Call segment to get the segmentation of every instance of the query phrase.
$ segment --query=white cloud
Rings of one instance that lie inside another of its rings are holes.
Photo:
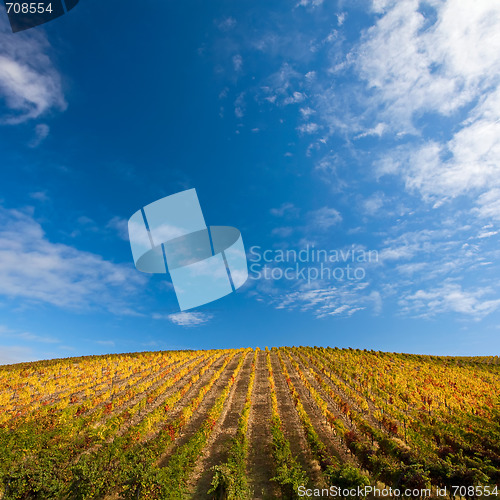
[[[340,213],[335,209],[327,207],[322,208],[314,211],[309,212],[310,226],[314,229],[326,230],[338,224],[342,221],[342,217]]]
[[[366,294],[365,290],[369,284],[362,282],[354,282],[333,286],[322,283],[312,283],[309,285],[305,284],[300,290],[294,292],[281,294],[270,297],[269,301],[276,309],[297,310],[304,312],[312,312],[316,318],[324,318],[334,316],[350,316],[359,311],[365,309],[368,305],[372,305],[378,312],[382,306],[382,302],[380,294]]]
[[[412,276],[418,273],[422,273],[423,271],[428,269],[433,263],[421,262],[416,262],[414,263],[403,264],[396,266],[396,270],[403,275]]]
[[[364,132],[357,135],[354,139],[357,139],[369,136],[377,136],[379,137],[386,131],[387,127],[384,123],[379,123],[374,127],[369,129]]]
[[[50,242],[39,223],[34,220],[31,214],[23,211],[0,208],[0,295],[13,299],[22,300],[33,303],[47,303],[58,307],[78,309],[87,308],[105,308],[118,314],[136,314],[124,305],[127,296],[137,293],[138,287],[145,284],[145,278],[131,266],[112,263],[93,253],[81,251],[68,245]]]
[[[245,114],[245,92],[241,92],[237,98],[234,103],[234,112],[236,117],[239,118],[243,118]]]
[[[364,211],[369,215],[374,215],[378,213],[385,203],[385,198],[384,193],[378,192],[372,195],[364,200],[362,204]]]
[[[285,105],[302,102],[306,99],[306,95],[303,93],[296,91],[292,93],[292,95],[285,99],[284,102]]]
[[[297,6],[301,6],[308,7],[308,6],[315,7],[320,6],[323,2],[323,0],[299,0],[299,3],[298,1]]]
[[[290,65],[283,65],[270,87],[276,102],[291,98],[293,91],[307,87],[308,103],[301,110],[306,122],[296,128],[301,135],[322,132],[322,143],[326,143],[333,135],[342,136],[354,157],[358,154],[352,147],[352,140],[370,136],[405,146],[387,146],[375,161],[376,175],[397,175],[402,177],[407,190],[421,196],[436,207],[461,195],[467,195],[476,206],[475,215],[500,220],[500,140],[500,11],[500,3],[487,1],[467,2],[456,0],[423,3],[416,0],[381,1],[373,1],[372,8],[377,13],[375,24],[363,33],[360,40],[346,53],[347,44],[343,42],[339,49],[329,53],[330,63],[328,71],[313,69],[304,76],[297,75]],[[323,161],[316,168],[327,182],[331,176],[339,183],[335,161]],[[349,84],[338,82],[332,83],[332,73],[350,76]],[[431,135],[430,124],[439,131]]]
[[[115,346],[115,342],[111,340],[97,340],[96,343],[103,346],[108,346],[112,347]]]
[[[387,261],[406,259],[412,258],[418,255],[433,255],[439,252],[443,252],[447,245],[456,244],[460,241],[463,236],[459,234],[454,241],[452,238],[455,232],[460,232],[460,228],[454,228],[454,230],[440,229],[442,230],[434,230],[426,229],[402,233],[396,237],[385,239],[382,245],[384,245],[379,254],[380,260],[383,263]]]
[[[266,83],[261,89],[265,96],[265,100],[282,105],[287,101],[288,104],[293,101],[294,91],[295,93],[294,86],[302,79],[302,75],[298,72],[288,63],[283,63],[278,71],[272,74],[267,78]],[[301,99],[302,93],[297,92],[297,98]]]
[[[484,231],[479,234],[478,235],[477,237],[481,239],[484,238],[488,238],[498,234],[500,231]]]
[[[235,27],[237,23],[237,22],[233,17],[228,17],[216,22],[217,27],[222,31],[229,31]]]
[[[330,184],[334,191],[341,191],[347,187],[347,183],[339,174],[340,167],[342,167],[344,162],[342,158],[337,153],[330,153],[317,162],[314,169],[323,179],[326,183]]]
[[[213,316],[210,314],[198,312],[179,312],[167,316],[167,319],[173,323],[180,326],[190,327],[194,327],[199,326],[209,321]]]
[[[48,125],[44,124],[38,124],[35,128],[35,136],[28,146],[31,148],[35,148],[39,146],[48,136],[50,131],[50,127]]]
[[[3,100],[8,111],[0,120],[4,123],[11,124],[17,124],[36,118],[53,109],[65,110],[66,104],[62,89],[61,78],[48,55],[51,47],[42,31],[32,31],[13,35],[5,16],[1,16],[0,21],[0,100]]]
[[[400,304],[405,312],[412,313],[422,317],[430,317],[440,314],[451,312],[466,315],[478,320],[500,308],[500,299],[495,299],[485,300],[484,296],[492,292],[489,288],[480,288],[473,290],[464,290],[459,284],[448,282],[439,287],[432,288],[429,290],[419,290],[412,294],[407,294],[400,300]]]
[[[402,176],[408,190],[419,193],[437,206],[449,199],[465,194],[478,201],[476,213],[484,217],[500,218],[500,205],[498,201],[498,189],[500,185],[500,69],[500,4],[496,2],[463,2],[456,0],[429,4],[435,9],[436,20],[433,25],[419,12],[420,4],[417,0],[403,0],[396,2],[375,2],[374,8],[383,15],[366,33],[362,43],[356,50],[359,55],[355,64],[361,78],[365,80],[372,96],[366,100],[366,107],[389,127],[384,134],[390,130],[396,134],[412,133],[419,137],[418,142],[409,145],[406,149],[394,149],[384,154],[377,164],[379,174],[397,174]],[[462,120],[450,139],[439,140],[435,134],[433,139],[425,139],[425,128],[418,122],[427,112]]]
[[[129,237],[128,220],[118,216],[114,216],[107,224],[106,227],[114,230],[123,241],[129,241]]]
[[[356,63],[358,70],[370,87],[376,89],[375,101],[382,106],[382,113],[388,116],[395,127],[411,126],[413,116],[424,111],[436,111],[445,115],[474,100],[483,91],[497,84],[500,62],[500,40],[498,36],[500,21],[500,4],[493,2],[464,2],[453,0],[433,4],[437,19],[433,25],[428,26],[426,19],[419,11],[420,3],[415,0],[402,0],[383,7],[384,14],[373,27],[368,30],[364,40],[358,51],[360,55]]]
[[[232,61],[235,72],[239,72],[242,70],[243,60],[241,55],[237,54],[238,55],[233,56]]]
[[[301,108],[300,111],[302,116],[307,119],[308,118],[313,114],[315,113],[315,110],[309,107],[304,107],[306,108]]]
[[[478,199],[478,206],[476,210],[479,215],[486,218],[491,218],[496,220],[500,220],[500,187],[495,187],[480,195]]]
[[[278,208],[272,208],[270,211],[271,214],[278,217],[282,217],[286,215],[294,215],[296,214],[298,210],[294,205],[295,204],[291,203],[287,202],[288,203],[284,203]]]
[[[38,191],[29,194],[30,198],[31,198],[40,202],[48,202],[50,199],[46,191]]]
[[[285,238],[290,237],[294,230],[292,227],[277,227],[272,230],[272,234],[273,236],[277,236],[281,238]]]
[[[320,129],[320,127],[317,123],[311,122],[303,124],[302,124],[297,127],[297,129],[300,133],[305,134],[312,134],[316,132]]]

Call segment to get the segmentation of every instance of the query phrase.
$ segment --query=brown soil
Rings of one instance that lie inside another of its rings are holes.
[[[207,493],[210,488],[213,475],[212,467],[222,463],[227,459],[227,454],[228,450],[231,445],[231,440],[236,434],[239,418],[244,407],[251,369],[253,353],[248,353],[244,363],[228,397],[225,408],[218,421],[190,477],[190,481],[187,487],[190,497],[194,499],[211,498]]]
[[[247,470],[250,488],[253,492],[252,498],[262,500],[269,498],[279,498],[279,488],[271,479],[275,473],[275,467],[271,454],[272,438],[270,429],[271,411],[271,402],[265,351],[260,351],[257,357],[255,378],[252,399],[252,404],[248,426],[249,453],[247,464]]]
[[[324,482],[319,464],[312,454],[305,436],[304,430],[291,396],[276,353],[271,352],[271,360],[276,389],[276,394],[278,402],[278,409],[282,422],[284,434],[290,442],[290,447],[293,455],[298,457],[299,461],[304,469],[307,473],[311,483],[316,487],[320,487],[324,486]]]

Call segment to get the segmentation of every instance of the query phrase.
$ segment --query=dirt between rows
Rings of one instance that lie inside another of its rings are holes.
[[[276,353],[271,352],[271,363],[275,380],[276,394],[278,402],[278,408],[282,422],[284,434],[290,442],[290,447],[293,455],[298,457],[300,463],[306,472],[312,484],[316,487],[321,487],[325,486],[324,481],[319,464],[312,454],[304,432],[303,427],[297,412],[290,393]]]
[[[227,399],[224,409],[190,477],[190,480],[187,486],[187,490],[190,497],[195,499],[202,498],[211,498],[207,493],[210,488],[213,475],[212,467],[216,465],[224,463],[227,458],[228,451],[231,444],[231,439],[236,435],[239,419],[245,403],[252,363],[253,353],[249,352]]]
[[[251,400],[252,404],[249,418],[248,429],[249,452],[247,462],[247,470],[250,488],[253,492],[252,499],[261,500],[272,498],[279,498],[279,488],[271,479],[275,474],[275,466],[272,457],[272,439],[270,427],[270,422],[272,415],[270,391],[266,361],[266,355],[265,351],[260,351],[257,356],[255,379]]]
[[[212,387],[204,397],[193,415],[180,434],[159,459],[159,467],[163,467],[167,465],[170,457],[176,450],[187,442],[197,431],[207,416],[209,410],[214,404],[224,387],[229,382],[230,378],[240,359],[241,354],[237,354],[233,358],[226,366]],[[220,368],[222,361],[219,365],[216,361],[217,367],[212,366],[198,382],[204,379],[196,391],[197,392],[202,386],[206,384],[215,371]],[[179,415],[185,405],[181,405],[180,409],[176,404],[177,413]],[[172,416],[169,421],[173,420],[177,416]],[[190,397],[184,401],[189,401]],[[193,396],[196,396],[193,390]]]
[[[351,461],[351,455],[343,445],[338,436],[335,435],[326,421],[319,408],[302,381],[299,377],[297,371],[291,364],[289,357],[285,353],[281,353],[282,357],[289,373],[292,382],[298,392],[304,407],[310,418],[313,426],[319,437],[326,447],[330,456],[336,457],[342,462]],[[310,375],[309,370],[299,363],[300,368],[306,376],[309,383],[316,389],[323,399],[329,403],[321,389]],[[328,409],[333,412],[330,404]]]
[[[343,399],[350,406],[351,410],[356,412],[362,415],[364,419],[374,426],[379,427],[379,422],[368,412],[363,411],[352,397],[345,393],[341,387],[342,383],[346,383],[343,379],[336,374],[332,372],[332,378],[325,375],[321,374],[322,377],[325,381],[332,389],[335,393]],[[355,424],[349,420],[349,428],[356,429]],[[312,364],[314,370],[319,373],[320,371],[318,365]]]
[[[265,351],[259,351],[256,361],[254,386],[251,398],[252,404],[250,412],[247,437],[249,445],[246,469],[253,500],[268,500],[281,498],[280,487],[270,479],[276,474],[275,465],[272,456],[272,439],[270,427],[272,409]],[[212,467],[225,462],[245,401],[250,377],[253,352],[248,352],[241,370],[231,390],[220,418],[198,460],[187,485],[187,499],[209,499],[214,497],[208,493],[213,475]],[[309,487],[326,487],[319,463],[312,454],[301,422],[290,393],[276,352],[270,353],[279,412],[285,436],[290,442],[291,451],[306,472],[309,480]],[[305,410],[309,416],[314,428],[330,454],[341,460],[356,464],[356,460],[339,437],[334,435],[313,398],[293,367],[286,353],[280,352],[292,382],[298,392]],[[190,439],[199,428],[219,395],[228,382],[242,355],[236,355],[228,364],[175,441],[165,451],[158,461],[158,467],[166,467],[172,454]],[[222,365],[226,356],[221,356],[187,392],[168,415],[168,422],[175,420],[190,401]],[[340,414],[336,405],[321,388],[314,378],[310,369],[295,355],[291,353],[293,359],[298,362],[307,379],[328,403],[329,409],[346,423],[348,428],[353,428],[352,424]],[[193,370],[146,408],[146,413],[159,406],[172,391],[176,390],[205,364],[207,360]],[[136,421],[128,423],[127,427],[135,425],[144,417],[144,412]],[[331,380],[327,379],[327,384],[338,390]],[[154,439],[154,432],[146,439]]]

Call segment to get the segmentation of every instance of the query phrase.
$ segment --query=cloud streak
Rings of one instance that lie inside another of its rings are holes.
[[[208,322],[213,316],[210,314],[199,312],[179,312],[167,316],[167,319],[174,324],[178,326],[189,327],[195,327],[200,326]]]
[[[104,308],[112,312],[134,314],[132,310],[126,308],[127,297],[131,296],[140,286],[145,284],[145,278],[130,266],[110,262],[95,254],[79,250],[70,246],[52,242],[48,239],[41,226],[29,212],[0,208],[0,294],[8,298],[31,303],[44,303],[63,308],[75,309]]]
[[[63,93],[61,77],[49,56],[51,50],[49,42],[43,33],[39,31],[32,31],[25,33],[12,34],[5,16],[0,16],[0,101],[4,101],[4,110],[0,110],[0,123],[16,125],[37,118],[53,110],[64,110],[67,106]]]

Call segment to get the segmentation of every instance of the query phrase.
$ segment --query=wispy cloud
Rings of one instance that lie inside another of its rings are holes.
[[[29,212],[0,208],[0,295],[13,299],[30,303],[45,303],[60,307],[76,309],[95,308],[104,308],[121,314],[127,311],[133,313],[126,305],[126,296],[130,297],[145,282],[145,278],[130,266],[112,263],[93,253],[82,251],[68,245],[50,242],[41,226]]]
[[[236,54],[238,55],[233,56],[232,60],[233,62],[234,71],[238,73],[239,72],[242,70],[243,62],[242,56],[240,54]]]
[[[284,226],[282,227],[278,227],[273,229],[272,231],[272,235],[275,236],[282,238],[286,238],[292,235],[294,231],[294,228],[288,226]]]
[[[190,327],[194,327],[202,325],[208,322],[213,317],[211,314],[199,312],[181,312],[167,315],[166,319],[178,326]]]
[[[229,31],[233,29],[237,24],[237,22],[233,17],[229,16],[220,20],[215,21],[215,23],[220,30],[223,31]]]
[[[121,217],[115,216],[107,222],[106,227],[111,229],[115,231],[121,239],[125,241],[129,241],[128,220]]]
[[[17,124],[37,118],[53,109],[64,110],[67,106],[63,94],[61,77],[51,60],[49,55],[51,51],[50,45],[42,31],[35,31],[13,34],[8,24],[6,16],[0,16],[0,95],[5,102],[6,108],[0,121],[7,124]],[[39,129],[40,138],[44,133],[44,129]]]
[[[37,192],[30,193],[29,196],[33,199],[43,203],[48,202],[50,199],[46,191],[35,191]]]
[[[245,92],[243,92],[239,94],[234,103],[234,113],[237,118],[243,118],[245,114],[245,110],[246,106],[245,101]]]
[[[305,134],[312,134],[316,132],[320,129],[320,127],[317,123],[311,122],[307,122],[309,123],[302,124],[297,127],[297,129],[300,133]]]
[[[500,219],[497,191],[500,186],[500,56],[500,5],[493,2],[465,3],[455,0],[433,4],[435,23],[422,16],[419,3],[408,0],[374,5],[382,15],[374,26],[368,30],[360,47],[355,66],[371,91],[371,96],[365,107],[376,111],[393,134],[412,133],[418,138],[402,148],[388,149],[378,162],[379,173],[402,175],[408,190],[419,193],[427,200],[440,203],[463,194],[468,195],[477,203],[477,215]],[[432,113],[445,118],[453,117],[458,125],[452,135],[441,140],[435,133],[431,139],[426,137],[424,115]]]
[[[351,283],[341,283],[336,286],[325,283],[304,284],[299,290],[289,293],[278,294],[270,298],[271,304],[278,309],[293,310],[298,310],[304,312],[311,312],[317,319],[335,316],[345,317],[350,316],[368,307],[378,313],[382,306],[382,300],[379,292],[373,291],[369,291],[367,282],[353,282]]]
[[[485,316],[500,308],[500,299],[486,299],[485,296],[490,295],[492,290],[486,287],[473,289],[468,289],[464,290],[460,284],[448,282],[441,286],[425,290],[419,290],[413,294],[408,294],[401,298],[400,303],[404,312],[423,317],[431,317],[445,313],[457,313],[479,320]]]
[[[313,211],[309,212],[310,226],[313,229],[318,229],[321,231],[327,230],[334,226],[338,225],[342,221],[342,217],[339,211],[335,209],[327,207],[321,207],[323,208]]]
[[[34,334],[30,332],[13,330],[4,326],[0,325],[0,338],[8,338],[12,339],[38,343],[47,343],[52,344],[61,342],[60,340],[54,337],[50,336],[46,336]]]
[[[73,348],[61,345],[61,340],[52,336],[35,334],[31,332],[14,329],[0,324],[0,340],[8,345],[0,345],[0,364],[10,364],[52,358],[59,355],[61,350],[67,350]],[[44,350],[50,348],[49,352]]]
[[[271,215],[278,217],[282,217],[286,215],[296,215],[298,211],[298,210],[293,203],[287,202],[283,203],[280,207],[276,208],[272,208],[270,211]]]
[[[362,205],[364,212],[368,215],[376,215],[382,208],[386,202],[386,195],[382,192],[377,192],[372,195],[368,197],[363,200]]]
[[[387,129],[387,126],[383,123],[378,123],[376,126],[369,129],[362,133],[358,134],[355,138],[355,139],[359,139],[365,137],[372,136],[376,136],[380,137]]]
[[[50,131],[50,127],[48,125],[44,124],[38,124],[35,128],[35,136],[28,146],[31,148],[35,148],[39,146],[48,136]]]
[[[96,340],[98,341],[94,341],[98,344],[104,346],[114,347],[115,346],[115,342],[112,340]]]
[[[297,6],[309,7],[316,7],[320,6],[323,2],[323,0],[299,0]]]

